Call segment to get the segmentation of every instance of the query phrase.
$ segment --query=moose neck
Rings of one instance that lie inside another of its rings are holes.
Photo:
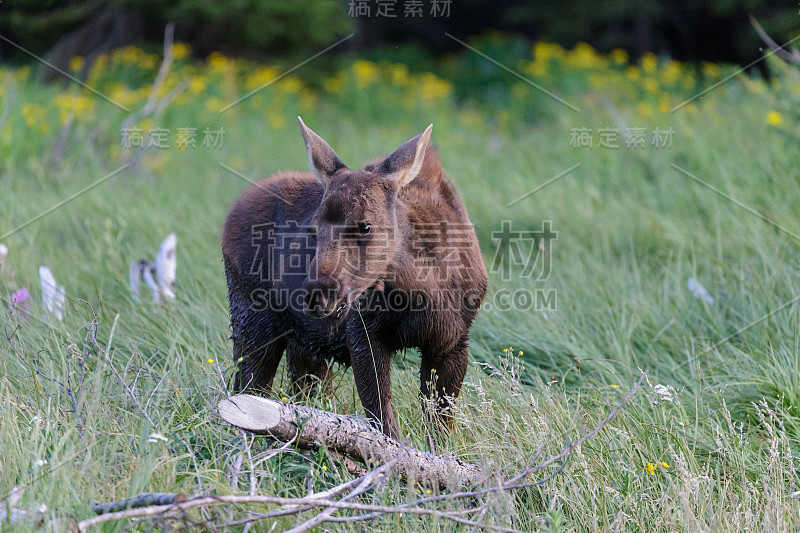
[[[397,197],[396,212],[398,247],[387,273],[392,285],[399,289],[418,290],[425,292],[436,288],[435,280],[420,275],[420,264],[436,269],[441,265],[443,257],[449,252],[445,246],[437,245],[437,238],[441,239],[442,235],[439,229],[444,225],[462,225],[469,224],[465,209],[456,194],[454,187],[446,177],[441,166],[438,154],[433,146],[427,151],[421,172],[414,180],[400,190]]]

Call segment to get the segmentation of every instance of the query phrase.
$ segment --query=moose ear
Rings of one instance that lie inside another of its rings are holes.
[[[399,187],[403,187],[412,181],[420,172],[427,149],[430,143],[430,138],[433,125],[431,124],[423,133],[411,139],[403,144],[393,153],[385,159],[378,169],[381,173],[397,183]]]
[[[310,168],[320,182],[326,186],[328,182],[335,172],[346,167],[339,158],[332,148],[320,137],[306,126],[302,119],[298,116],[299,125],[305,144]]]

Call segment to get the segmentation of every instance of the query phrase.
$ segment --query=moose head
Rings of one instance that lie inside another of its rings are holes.
[[[397,222],[396,209],[400,190],[414,180],[420,172],[430,140],[432,124],[421,134],[409,140],[382,161],[355,171],[349,169],[326,142],[306,126],[298,116],[300,128],[306,147],[310,168],[324,189],[320,205],[310,224],[309,230],[316,243],[316,254],[309,266],[308,276],[302,286],[305,292],[304,313],[315,318],[338,317],[370,287],[382,285],[382,281],[402,244],[402,235]]]

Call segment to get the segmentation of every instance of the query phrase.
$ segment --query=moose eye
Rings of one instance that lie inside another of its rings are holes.
[[[369,234],[371,230],[371,226],[369,223],[365,222],[359,222],[358,226],[359,232],[362,236],[368,235]]]

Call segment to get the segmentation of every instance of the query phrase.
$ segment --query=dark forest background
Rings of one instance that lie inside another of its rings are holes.
[[[575,0],[561,3],[514,0],[491,2],[479,0],[416,0],[421,10],[413,17],[406,17],[406,4],[415,0],[366,0],[238,0],[210,2],[203,0],[48,0],[4,0],[0,6],[0,34],[34,53],[43,55],[62,68],[71,56],[95,57],[112,49],[130,44],[159,46],[162,40],[164,25],[170,20],[176,22],[176,39],[192,44],[193,53],[201,57],[213,51],[257,59],[302,57],[319,50],[354,31],[357,36],[341,49],[382,50],[436,56],[460,48],[446,33],[463,38],[496,31],[524,40],[547,40],[569,47],[582,40],[603,51],[624,47],[634,58],[647,51],[686,61],[706,60],[747,64],[761,55],[763,46],[747,17],[753,14],[779,44],[788,40],[800,27],[800,5],[796,2],[770,2],[763,0],[679,0],[667,1]],[[5,61],[27,62],[31,58],[5,41],[0,42],[0,53]],[[379,15],[380,2],[393,7],[394,18]],[[358,6],[368,5],[369,15],[352,16]],[[438,4],[439,16],[431,14],[434,3]]]

